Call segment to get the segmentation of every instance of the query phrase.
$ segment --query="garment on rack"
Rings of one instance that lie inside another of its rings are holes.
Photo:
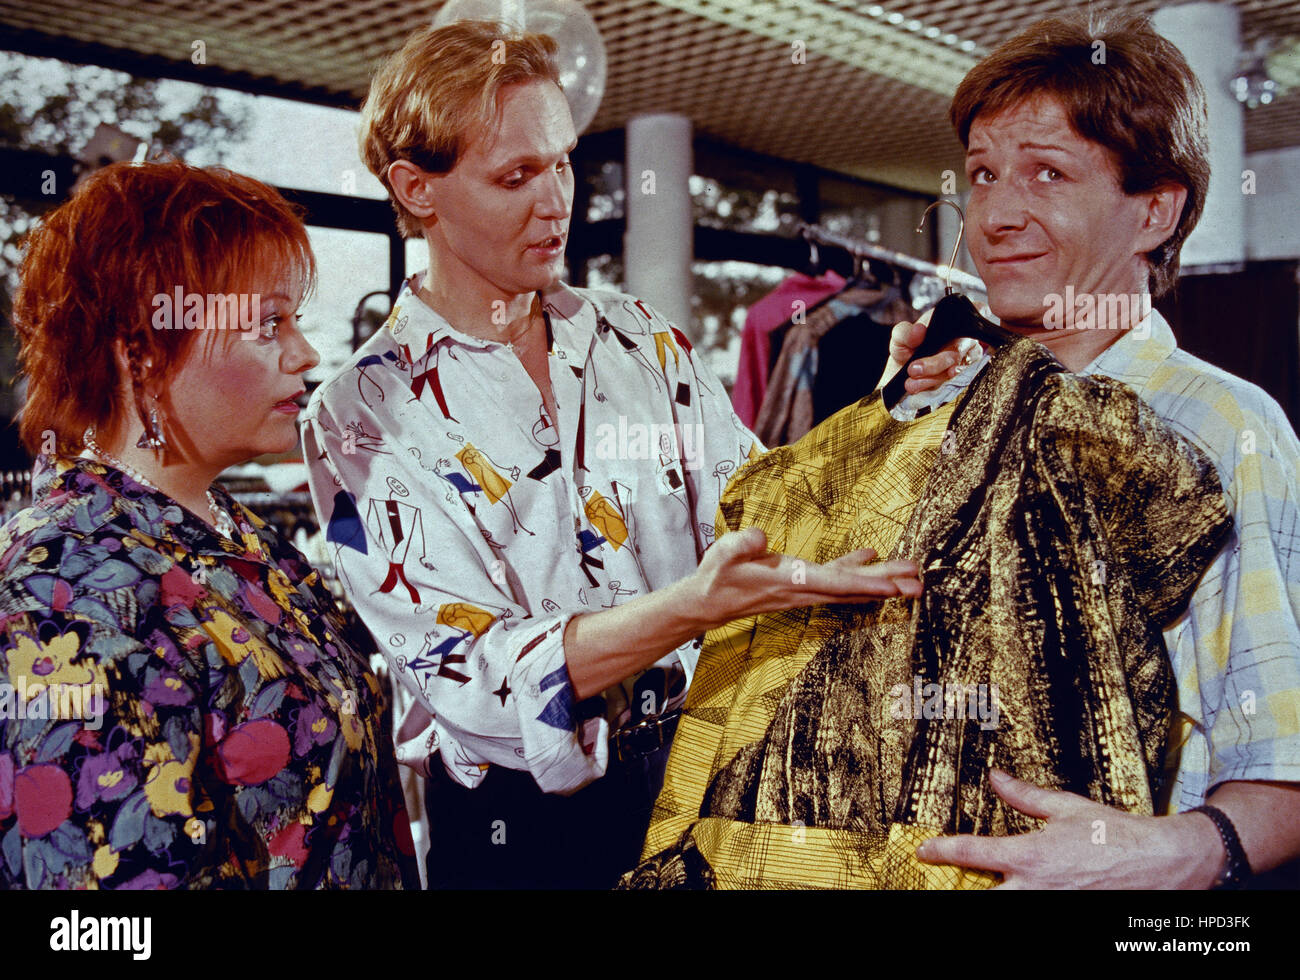
[[[888,335],[897,319],[888,318],[896,312],[902,320],[914,315],[900,310],[887,310],[883,312],[862,312],[843,319],[830,328],[817,344],[817,370],[812,389],[813,423],[817,424],[873,392],[888,360]]]
[[[891,418],[877,393],[833,417],[792,447],[773,450],[742,470],[721,499],[719,531],[763,527],[772,549],[820,563],[864,545],[919,561],[924,595],[861,605],[826,605],[743,619],[708,634],[639,867],[624,877],[624,887],[986,887],[996,880],[989,873],[917,862],[914,847],[937,833],[1004,835],[1036,829],[1038,822],[1006,805],[991,791],[986,774],[993,765],[1040,786],[1074,792],[1130,812],[1152,814],[1174,705],[1174,683],[1160,628],[1179,614],[1232,525],[1213,463],[1176,435],[1127,387],[1109,379],[1072,376],[1033,341],[1022,340],[999,352],[964,396],[905,424]]]
[[[858,350],[887,352],[887,331],[871,328],[874,324],[891,326],[910,314],[897,286],[879,287],[853,284],[787,326],[755,426],[755,433],[766,446],[774,446],[794,442],[831,414],[851,402],[842,402],[819,417],[816,408],[830,404],[833,391],[842,393],[845,369],[852,371],[853,365],[839,365],[829,374],[823,374],[820,344],[843,321],[867,313],[869,319],[856,322],[866,329],[866,335],[855,339],[842,334],[832,346],[842,348],[838,353],[850,357]],[[873,388],[883,366],[880,360],[873,375],[863,370],[864,395]]]
[[[750,427],[754,425],[767,385],[771,366],[769,336],[775,330],[788,322],[796,310],[810,308],[844,289],[847,281],[832,270],[816,277],[797,273],[786,278],[771,292],[753,304],[747,313],[741,341],[740,362],[731,397],[734,409],[744,424]]]

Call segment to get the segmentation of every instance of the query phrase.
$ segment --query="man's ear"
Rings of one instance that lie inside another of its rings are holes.
[[[409,212],[422,222],[427,222],[435,215],[433,176],[412,162],[405,160],[397,160],[390,164],[387,171],[388,181],[398,202]]]
[[[1188,193],[1187,188],[1177,183],[1166,183],[1140,195],[1146,203],[1146,214],[1140,234],[1137,252],[1146,253],[1159,247],[1173,235],[1181,218]]]

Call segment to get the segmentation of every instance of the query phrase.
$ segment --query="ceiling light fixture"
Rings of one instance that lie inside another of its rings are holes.
[[[1250,109],[1270,104],[1277,95],[1277,83],[1269,74],[1267,63],[1267,56],[1270,45],[1267,39],[1262,38],[1255,41],[1251,49],[1242,52],[1237,64],[1237,71],[1229,82],[1229,92],[1240,102]]]

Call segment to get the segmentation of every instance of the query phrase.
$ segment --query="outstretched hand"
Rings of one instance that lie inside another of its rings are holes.
[[[922,590],[915,561],[893,560],[871,564],[877,555],[873,549],[857,549],[823,565],[768,551],[766,537],[761,529],[753,527],[723,536],[708,549],[695,574],[702,588],[708,610],[716,611],[718,624],[745,616],[831,602],[861,602],[896,596],[919,596]]]

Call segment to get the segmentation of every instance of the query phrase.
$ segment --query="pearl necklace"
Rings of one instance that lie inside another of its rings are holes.
[[[129,476],[138,483],[159,493],[166,493],[140,472],[98,446],[94,439],[94,426],[86,428],[83,437],[83,443],[88,450],[105,462],[109,463]],[[223,536],[233,539],[238,531],[229,513],[219,506],[211,490],[205,491],[213,526]]]

